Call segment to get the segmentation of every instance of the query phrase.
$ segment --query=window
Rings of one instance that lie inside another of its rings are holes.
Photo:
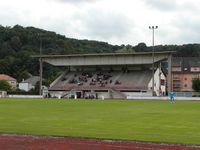
[[[184,87],[187,87],[187,84],[185,84]]]
[[[200,71],[200,67],[191,67],[191,72],[199,72]]]
[[[180,80],[180,78],[178,77],[174,77],[173,80]]]
[[[180,72],[181,71],[181,67],[172,67],[172,71],[174,71],[177,72],[175,71]]]
[[[178,84],[174,83],[173,86],[175,88],[180,88],[180,84]]]
[[[165,80],[163,79],[161,79],[161,85],[165,85]]]
[[[186,80],[187,80],[187,77],[183,78]]]

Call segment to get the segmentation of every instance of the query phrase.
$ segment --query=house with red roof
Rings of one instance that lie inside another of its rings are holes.
[[[11,86],[12,88],[16,88],[17,84],[17,80],[14,78],[8,75],[4,74],[0,74],[0,80],[4,80],[8,82]]]

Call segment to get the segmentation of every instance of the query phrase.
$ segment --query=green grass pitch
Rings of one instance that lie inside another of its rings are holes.
[[[69,136],[75,137],[98,138],[108,139],[129,140],[172,143],[189,144],[200,144],[200,102],[190,101],[175,101],[175,103],[171,103],[165,100],[118,100],[76,100],[40,99],[0,99],[0,133],[28,134],[35,135]]]

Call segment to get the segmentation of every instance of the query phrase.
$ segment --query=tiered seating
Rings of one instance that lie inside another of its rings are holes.
[[[145,71],[108,71],[88,72],[70,72],[63,76],[54,86],[50,87],[51,90],[65,90],[78,89],[82,90],[101,89],[128,89],[146,89],[149,82],[151,78],[151,73],[150,69]]]
[[[87,85],[88,81],[92,76],[92,74],[91,73],[81,72],[70,72],[68,73],[61,78],[58,82],[51,87],[49,88],[52,90],[57,90],[55,89],[62,90],[68,90],[74,88],[76,88],[80,86]]]
[[[130,71],[127,73],[122,74],[120,78],[118,79],[123,83],[127,84],[129,83],[133,83],[139,85],[143,84],[147,85],[151,78],[152,77],[151,72],[150,70],[145,70],[147,71]]]

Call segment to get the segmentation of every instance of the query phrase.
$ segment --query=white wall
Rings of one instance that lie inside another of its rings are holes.
[[[33,88],[35,87],[30,84],[25,82],[21,82],[23,83],[19,83],[19,89],[26,91],[28,91],[32,89]]]
[[[26,98],[24,99],[29,98],[43,98],[43,96],[39,95],[8,95],[9,98]]]
[[[161,81],[162,79],[165,80],[165,84],[166,82],[166,78],[162,71],[160,70],[159,72],[159,68],[157,68],[156,72],[154,74],[154,91],[155,91],[157,96],[161,96],[163,94],[161,93],[166,93],[166,83],[165,85],[161,85]],[[152,86],[152,79],[151,79],[148,85],[148,89],[151,90]],[[160,77],[159,78],[159,74],[160,72]]]
[[[28,83],[19,83],[19,89],[26,91],[28,91]]]
[[[148,92],[123,92],[127,97],[127,99],[130,99],[136,97],[147,97],[152,95],[151,91],[146,91]]]

